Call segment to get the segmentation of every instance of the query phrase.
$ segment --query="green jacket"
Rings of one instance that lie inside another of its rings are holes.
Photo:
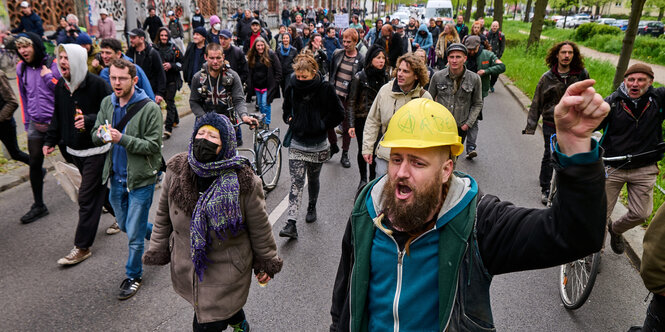
[[[483,70],[485,71],[484,75],[480,76],[482,84],[482,96],[483,98],[487,97],[489,91],[490,85],[490,75],[498,75],[506,71],[505,63],[504,65],[493,52],[483,49],[480,54],[476,56],[477,63],[477,67],[478,71]]]
[[[127,189],[131,190],[156,183],[158,173],[161,167],[162,159],[161,151],[162,139],[163,116],[160,107],[151,100],[135,115],[131,119],[127,124],[119,144],[127,150]],[[114,106],[111,100],[113,95],[103,98],[92,133],[93,144],[100,145],[104,144],[97,135],[98,127],[107,122],[113,123]],[[107,152],[102,181],[106,182],[111,174],[112,164],[112,148]]]
[[[665,235],[665,204],[659,208],[651,222],[644,236],[643,243],[643,255],[640,267],[640,274],[647,289],[656,294],[665,295],[665,241],[662,240]]]

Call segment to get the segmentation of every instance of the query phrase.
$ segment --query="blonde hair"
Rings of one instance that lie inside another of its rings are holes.
[[[299,54],[295,57],[293,61],[292,68],[296,71],[306,71],[315,74],[318,72],[318,63],[311,54],[311,50],[307,52],[304,52]]]

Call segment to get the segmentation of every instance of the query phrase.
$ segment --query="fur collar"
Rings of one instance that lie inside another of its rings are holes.
[[[187,159],[187,152],[182,152],[171,158],[167,163],[167,171],[171,173],[171,182],[169,185],[169,199],[179,208],[183,210],[186,214],[191,215],[198,200],[199,194],[196,188],[195,174],[189,166]],[[253,189],[256,178],[251,168],[247,166],[237,172],[240,188],[240,196],[249,194]]]

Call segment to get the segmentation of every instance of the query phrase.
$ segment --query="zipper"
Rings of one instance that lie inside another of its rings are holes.
[[[396,291],[393,303],[393,312],[394,328],[394,332],[399,332],[399,315],[398,311],[399,307],[399,300],[401,293],[402,282],[403,272],[403,259],[405,251],[403,250],[398,252],[397,276]]]

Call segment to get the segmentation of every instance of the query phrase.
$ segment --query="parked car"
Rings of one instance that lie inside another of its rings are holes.
[[[638,32],[637,30],[638,35],[649,35],[657,37],[663,34],[665,29],[665,25],[659,21],[644,21],[639,23],[638,28]]]
[[[564,17],[565,16],[556,15],[552,15],[554,16],[549,17],[549,19],[555,22],[558,22],[559,20],[563,21]]]
[[[571,25],[575,28],[579,27],[582,24],[591,22],[590,17],[587,15],[583,16],[577,16]]]
[[[617,20],[611,25],[614,26],[618,27],[623,31],[625,31],[627,29],[628,21],[629,20]]]
[[[617,20],[613,18],[600,18],[595,22],[599,24],[609,25],[613,25]]]

